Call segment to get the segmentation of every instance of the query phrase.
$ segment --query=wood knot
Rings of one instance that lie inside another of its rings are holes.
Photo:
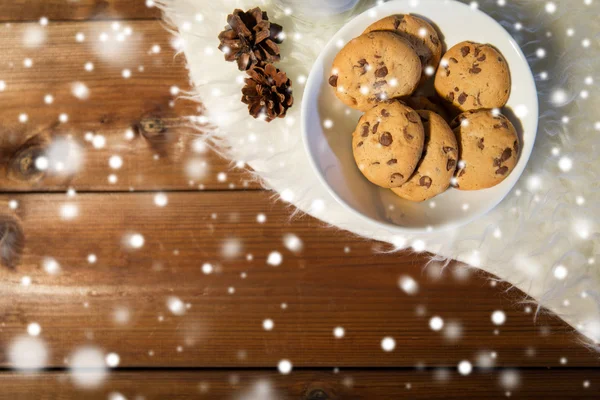
[[[321,389],[312,389],[306,394],[305,399],[308,400],[326,400],[330,399],[329,395],[323,390]]]
[[[45,154],[49,141],[44,137],[38,135],[31,138],[24,143],[15,153],[10,160],[7,170],[7,177],[13,181],[26,182],[38,182],[45,174],[45,170],[39,168],[36,164],[36,160]]]
[[[141,119],[138,125],[138,129],[143,136],[150,140],[160,140],[166,137],[167,128],[164,121],[158,117],[146,117]]]
[[[9,215],[0,215],[0,264],[6,267],[14,268],[18,265],[24,248],[25,238],[22,227],[19,221],[16,217]]]

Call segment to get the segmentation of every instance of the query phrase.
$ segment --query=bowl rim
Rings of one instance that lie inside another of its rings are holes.
[[[396,224],[392,222],[378,220],[362,213],[342,199],[329,184],[324,176],[310,147],[306,123],[307,109],[309,105],[308,96],[305,95],[308,88],[312,87],[317,75],[317,67],[322,64],[328,50],[333,45],[338,33],[357,21],[365,18],[370,12],[383,10],[391,14],[403,12],[401,11],[386,10],[395,8],[401,3],[408,7],[407,0],[396,0],[372,7],[354,17],[338,29],[322,49],[312,66],[304,88],[301,106],[301,129],[304,148],[308,155],[309,162],[320,182],[334,199],[346,209],[363,220],[375,225],[379,228],[390,230],[395,233],[410,234],[432,233],[431,229],[424,227],[409,227]],[[490,206],[483,211],[436,226],[434,232],[448,231],[468,224],[482,217],[497,207],[508,195],[520,179],[528,163],[535,144],[539,123],[539,100],[537,94],[537,88],[531,67],[528,62],[526,57],[516,41],[504,27],[489,15],[478,9],[473,10],[469,5],[453,0],[444,0],[445,3],[452,3],[452,7],[467,8],[501,29],[505,39],[514,49],[521,61],[525,63],[527,73],[522,77],[525,83],[536,95],[529,111],[534,119],[533,130],[531,138],[532,144],[526,154],[522,150],[520,158],[523,167],[516,169],[510,173],[516,175],[512,184],[496,199],[490,202]],[[439,6],[440,0],[420,0],[419,5],[423,3]]]

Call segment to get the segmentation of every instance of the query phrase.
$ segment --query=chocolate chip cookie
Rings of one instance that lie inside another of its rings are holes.
[[[422,81],[426,80],[433,75],[439,63],[442,52],[442,43],[437,32],[433,26],[422,18],[407,14],[401,14],[397,15],[391,15],[373,23],[363,32],[363,34],[375,31],[391,31],[401,36],[409,41],[415,49],[420,59],[423,68]]]
[[[502,54],[490,45],[465,41],[454,46],[445,53],[436,74],[434,84],[436,92],[456,110],[463,111],[487,108],[502,108],[506,103],[510,95],[511,87],[511,79],[508,65]]]
[[[460,158],[456,174],[457,180],[457,188],[464,190],[477,190],[492,187],[503,181],[512,171],[517,163],[519,150],[519,140],[513,124],[503,115],[489,110],[478,110],[466,112],[457,116],[451,125],[458,140]]]
[[[384,188],[391,188],[399,186],[406,182],[413,173],[422,154],[424,143],[424,129],[419,115],[412,109],[395,100],[390,100],[375,106],[364,114],[360,119],[352,138],[352,145],[354,157],[358,168],[369,181]]]
[[[421,110],[418,112],[423,124],[425,137],[425,141],[423,153],[415,171],[408,181],[401,186],[391,190],[398,196],[408,200],[419,202],[429,199],[443,192],[449,187],[456,168],[458,157],[458,144],[454,133],[442,117],[431,111]]]
[[[333,87],[338,98],[348,106],[365,112],[382,101],[411,94],[415,90],[421,75],[421,63],[412,45],[405,39],[391,32],[373,32],[357,37],[346,44],[334,59],[329,84]]]

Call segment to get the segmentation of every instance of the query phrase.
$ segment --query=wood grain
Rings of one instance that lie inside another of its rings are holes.
[[[1,42],[0,80],[4,81],[6,88],[0,92],[0,185],[3,191],[65,191],[71,187],[79,191],[177,190],[259,188],[256,183],[249,182],[250,175],[219,156],[203,143],[201,131],[194,128],[187,116],[201,115],[201,105],[179,97],[191,88],[183,55],[177,55],[172,45],[173,39],[159,21],[122,21],[115,31],[110,22],[61,22],[42,27],[34,23],[0,25]],[[35,164],[40,155],[50,159],[50,168],[42,172]],[[44,41],[36,47],[23,46],[24,38],[35,38],[39,36]],[[105,138],[105,146],[99,149],[88,139],[92,135]],[[122,157],[122,167],[114,169],[109,166],[109,159],[114,156]],[[83,43],[75,40],[78,33],[86,35]],[[33,65],[27,69],[24,65],[25,59],[30,59]],[[44,103],[47,95],[54,96],[51,104]],[[85,70],[86,63],[93,63],[93,71]],[[66,114],[68,122],[60,122],[60,114]],[[122,71],[130,71],[131,76],[125,79]],[[76,88],[87,88],[87,99],[81,99],[86,90]],[[104,43],[99,38],[104,34],[107,38]],[[131,35],[124,33],[129,27]],[[159,52],[153,52],[154,45]]]
[[[461,359],[473,362],[496,353],[496,366],[560,366],[561,357],[568,359],[568,366],[600,366],[597,357],[582,346],[570,328],[553,316],[525,313],[524,294],[501,283],[492,288],[490,276],[455,264],[442,271],[437,264],[424,268],[427,257],[421,254],[382,254],[386,245],[365,241],[343,232],[324,228],[322,223],[308,216],[290,220],[287,205],[271,202],[269,192],[169,193],[167,207],[156,207],[152,193],[82,194],[71,197],[61,194],[3,196],[0,209],[8,211],[8,200],[17,200],[16,215],[21,219],[27,241],[22,263],[15,271],[0,271],[0,318],[3,342],[26,333],[27,324],[37,321],[44,331],[41,336],[51,351],[51,366],[64,366],[64,361],[77,347],[89,344],[120,355],[122,366],[200,366],[205,367],[262,366],[273,367],[284,357],[298,366],[456,366]],[[447,326],[463,332],[454,340],[447,337],[449,331],[432,332],[428,322],[434,314],[443,318]],[[419,293],[411,297],[398,288],[398,278],[407,274],[418,282]],[[302,251],[290,251],[283,243],[287,234],[295,234],[302,244]],[[503,326],[495,326],[489,318],[494,310],[505,310],[508,319]],[[53,257],[62,269],[54,276],[43,269],[46,257]],[[136,232],[144,236],[143,248],[129,249],[127,239]],[[388,336],[396,338],[396,351],[382,352],[380,341]],[[174,308],[186,315],[174,315],[167,306],[173,296],[190,307]],[[273,250],[283,255],[279,267],[266,263]],[[339,325],[345,329],[345,338],[335,339],[332,330]],[[273,319],[275,327],[271,332],[262,329],[264,319]],[[8,365],[6,346],[0,347],[0,364]],[[203,263],[211,263],[215,270],[210,276],[202,272]],[[94,265],[87,262],[89,253],[98,257]],[[32,279],[30,286],[22,285],[24,275]],[[266,216],[265,223],[257,223],[257,214]]]
[[[591,399],[600,396],[600,371],[596,369],[578,369],[522,370],[517,373],[518,386],[509,390],[502,383],[502,377],[511,376],[513,370],[476,371],[468,376],[460,376],[456,371],[438,369],[421,371],[407,370],[342,370],[337,374],[332,371],[318,371],[310,370],[294,371],[289,375],[282,375],[275,372],[239,370],[225,371],[172,371],[112,372],[100,389],[84,390],[75,386],[68,374],[63,372],[41,373],[30,375],[7,373],[0,374],[3,395],[7,398],[19,398],[25,393],[36,393],[36,399],[67,399],[80,398],[104,400],[114,398],[119,394],[128,399],[181,399],[198,398],[202,399],[275,400],[290,399],[313,400],[361,400],[410,398],[415,399],[504,399],[508,397],[526,399]]]
[[[146,7],[146,0],[11,0],[0,2],[0,21],[35,21],[43,17],[53,20],[87,20],[110,19],[152,19],[160,17],[160,11],[155,7]]]

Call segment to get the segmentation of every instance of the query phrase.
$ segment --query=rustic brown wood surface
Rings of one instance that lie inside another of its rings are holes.
[[[115,32],[110,21],[90,22],[59,22],[43,27],[36,23],[0,24],[0,50],[4,55],[0,61],[0,78],[7,86],[0,94],[0,186],[3,191],[66,191],[70,186],[79,190],[112,191],[145,190],[259,188],[258,184],[249,182],[250,176],[200,143],[200,131],[192,129],[188,116],[199,115],[199,104],[175,98],[190,89],[184,57],[175,55],[171,37],[160,21],[122,21]],[[60,146],[68,137],[72,143],[70,159],[77,155],[81,160],[74,168],[77,173],[50,168],[45,171],[37,171],[34,164],[28,170],[22,167],[23,163],[37,148],[46,151]],[[22,45],[32,30],[43,32],[44,43],[30,48]],[[123,165],[119,170],[110,169],[109,158],[116,155],[122,157]],[[78,82],[86,86],[89,93],[83,100],[77,89]],[[99,147],[89,140],[90,134],[103,138],[104,145]],[[82,43],[75,40],[78,33],[85,35]],[[114,183],[109,182],[109,176],[114,174],[118,180]],[[66,114],[68,121],[60,122],[60,114]],[[52,104],[45,103],[47,94],[52,96]],[[23,64],[29,58],[33,65],[28,68]],[[125,79],[122,71],[129,71],[131,76]],[[104,33],[107,38],[104,43],[99,39]],[[93,67],[92,71],[85,69],[89,62]],[[219,180],[219,173],[225,173],[226,177]],[[131,29],[131,35],[124,34],[127,28]],[[21,122],[24,114],[27,122]]]
[[[120,354],[122,366],[275,366],[280,358],[289,358],[297,366],[413,366],[418,364],[454,366],[462,359],[474,360],[483,352],[497,352],[497,365],[560,366],[560,358],[566,357],[570,365],[600,365],[597,357],[584,348],[559,319],[526,313],[521,292],[503,293],[507,285],[490,286],[490,276],[454,266],[442,272],[436,264],[424,268],[428,256],[408,254],[376,254],[390,248],[331,229],[309,216],[290,220],[286,205],[272,202],[265,191],[246,192],[169,193],[166,207],[157,207],[151,193],[79,194],[72,198],[64,194],[15,195],[0,202],[0,209],[7,209],[10,199],[18,202],[17,214],[27,238],[23,259],[16,271],[3,270],[0,275],[4,283],[0,300],[4,335],[11,337],[24,333],[30,321],[44,326],[44,338],[52,349],[51,366],[61,366],[75,346],[88,343],[90,335],[98,346]],[[450,325],[454,320],[462,333],[454,340],[447,338],[448,331],[433,332],[428,320],[438,314]],[[409,296],[398,288],[398,279],[407,274],[419,283],[419,295]],[[172,295],[191,305],[183,316],[174,315],[167,306]],[[302,250],[295,253],[283,246],[285,234],[295,234],[302,243]],[[386,335],[397,339],[397,351],[384,354],[379,343]],[[143,234],[144,247],[132,250],[127,243],[128,234]],[[499,327],[492,324],[491,315],[494,310],[505,310],[508,322]],[[42,267],[48,257],[60,264],[60,274],[50,274]],[[281,266],[271,266],[266,261],[273,250],[282,254]],[[119,309],[126,309],[131,321],[121,325],[114,320]],[[342,340],[333,337],[334,327],[343,326],[347,333]],[[272,319],[276,327],[271,331],[263,330],[262,320]],[[208,275],[201,270],[204,263],[210,263],[217,271]],[[33,284],[23,288],[21,277],[29,276]],[[257,215],[264,214],[267,222],[257,223]],[[98,259],[91,265],[87,260],[90,253]]]
[[[0,4],[0,21],[36,21],[43,17],[53,20],[85,20],[108,19],[139,19],[160,18],[160,11],[154,7],[147,7],[145,0],[2,0]]]
[[[273,200],[271,192],[237,190],[260,188],[243,168],[237,168],[197,141],[201,136],[186,117],[202,113],[197,103],[175,98],[190,89],[183,55],[176,55],[173,39],[144,0],[15,1],[0,4],[0,28],[0,78],[6,86],[0,93],[0,225],[0,243],[10,228],[20,229],[27,239],[17,267],[0,269],[0,357],[2,397],[48,399],[95,398],[102,399],[171,398],[301,399],[476,398],[597,398],[600,392],[600,358],[582,345],[570,326],[543,311],[535,318],[536,307],[521,292],[487,274],[453,263],[446,269],[435,263],[427,265],[427,254],[389,253],[389,246],[356,238],[307,216],[290,218],[291,206]],[[120,362],[98,389],[84,390],[75,383],[68,367],[80,348],[89,347],[119,355]],[[39,339],[48,351],[47,371],[22,374],[10,370],[14,342],[27,336],[30,323],[40,324]],[[35,168],[35,158],[57,147],[64,139],[72,142],[67,159],[80,158],[81,162],[71,173]],[[410,296],[397,286],[401,276],[411,276],[419,285],[418,293]],[[461,360],[469,360],[476,369],[468,376],[460,376],[455,368]],[[289,376],[275,371],[280,359],[290,359],[295,369]],[[489,318],[496,309],[506,312],[506,323],[496,327]],[[396,350],[384,353],[380,343],[385,336],[395,338]],[[441,316],[446,324],[440,332],[429,327],[431,316]],[[135,233],[143,235],[143,247],[131,248],[129,241]],[[282,261],[277,267],[267,262],[272,252],[281,253]],[[86,100],[76,88],[74,82],[82,82],[90,91]],[[110,168],[109,159],[117,154],[123,161],[121,168]],[[156,206],[155,195],[163,191],[168,204]],[[286,239],[303,244],[301,250],[286,247]],[[346,329],[343,339],[333,336],[335,326]],[[519,378],[517,387],[508,387],[514,372]],[[94,146],[93,137],[105,138],[104,146]],[[263,329],[265,319],[273,320],[273,330]],[[213,266],[210,275],[202,271],[205,262]],[[38,24],[41,17],[49,18],[48,26]]]
[[[539,369],[518,371],[518,385],[512,390],[507,390],[500,384],[502,377],[509,378],[514,375],[512,370],[474,372],[466,377],[444,369],[437,369],[421,371],[343,369],[337,373],[330,371],[301,370],[287,376],[268,371],[240,370],[233,369],[218,371],[176,371],[116,372],[109,375],[105,384],[100,389],[82,390],[73,386],[67,374],[54,372],[25,376],[12,373],[0,374],[3,394],[7,398],[19,398],[25,393],[39,393],[35,398],[41,400],[60,400],[84,398],[92,400],[121,399],[191,399],[288,400],[294,399],[313,400],[335,400],[412,399],[504,399],[508,398],[533,399],[593,399],[600,395],[600,372],[596,369]]]

